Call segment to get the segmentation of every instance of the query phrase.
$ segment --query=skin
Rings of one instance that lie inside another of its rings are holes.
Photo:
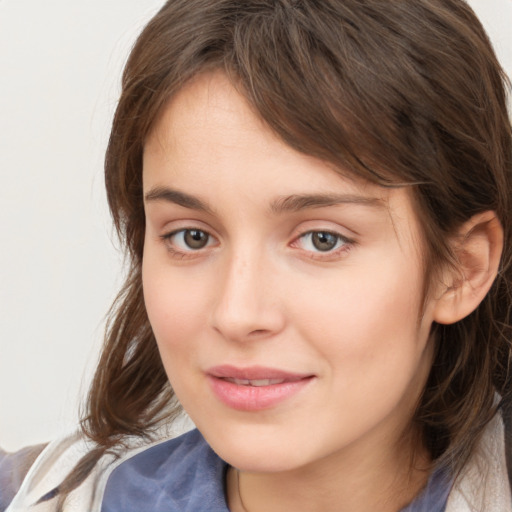
[[[223,74],[201,75],[182,89],[164,109],[145,145],[143,179],[147,223],[143,264],[143,283],[146,306],[168,377],[180,401],[213,449],[239,472],[240,491],[246,511],[397,511],[413,499],[427,480],[428,456],[411,427],[412,415],[431,366],[433,342],[429,339],[430,327],[441,307],[434,292],[423,307],[423,275],[420,230],[406,189],[387,190],[343,176],[326,163],[296,152],[277,138],[254,113]],[[301,391],[273,407],[258,411],[240,411],[225,405],[213,392],[206,373],[212,366],[225,364],[243,367],[258,365],[313,376]],[[235,470],[227,472],[227,498],[231,511],[242,511]],[[334,249],[321,252],[313,243],[311,232],[334,233]],[[184,229],[198,229],[208,242],[201,248],[191,248],[186,242]],[[307,205],[283,199],[313,194],[340,203]]]

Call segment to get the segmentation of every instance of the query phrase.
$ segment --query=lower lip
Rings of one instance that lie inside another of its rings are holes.
[[[209,376],[208,379],[211,387],[214,393],[220,401],[231,408],[242,411],[257,411],[271,408],[292,397],[305,388],[313,379],[313,377],[308,377],[300,380],[265,386],[249,386],[239,385],[220,378]]]

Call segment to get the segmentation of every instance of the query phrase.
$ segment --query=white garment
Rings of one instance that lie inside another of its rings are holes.
[[[496,416],[487,427],[481,440],[475,452],[464,469],[460,477],[455,483],[448,501],[446,512],[512,512],[512,501],[506,463],[504,429],[503,423],[500,416]]]

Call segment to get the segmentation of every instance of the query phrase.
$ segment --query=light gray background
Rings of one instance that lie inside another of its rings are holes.
[[[0,0],[0,367],[0,445],[11,451],[28,444],[50,440],[76,424],[78,403],[86,390],[102,339],[103,319],[121,281],[122,256],[116,251],[103,191],[102,162],[123,63],[138,31],[163,2],[159,0],[89,0],[85,2],[65,0]],[[512,0],[473,0],[469,3],[476,9],[489,31],[502,62],[510,75],[512,67]]]

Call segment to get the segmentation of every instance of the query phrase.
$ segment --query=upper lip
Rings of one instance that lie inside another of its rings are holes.
[[[251,380],[263,380],[267,379],[272,380],[282,380],[286,382],[291,382],[314,376],[311,374],[297,373],[285,371],[280,369],[271,368],[259,366],[253,366],[240,368],[230,365],[219,365],[208,369],[206,373],[216,378],[228,379]]]

